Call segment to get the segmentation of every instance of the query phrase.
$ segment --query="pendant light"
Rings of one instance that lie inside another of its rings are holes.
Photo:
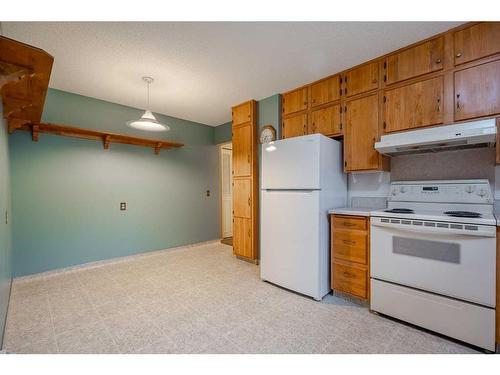
[[[167,131],[171,129],[168,125],[158,122],[154,115],[150,110],[150,84],[153,83],[154,79],[150,77],[142,77],[142,80],[147,83],[147,108],[143,115],[142,115],[140,119],[126,122],[127,126],[137,129],[141,130],[158,132],[161,131]]]

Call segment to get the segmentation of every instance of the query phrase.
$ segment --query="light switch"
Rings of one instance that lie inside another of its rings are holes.
[[[210,195],[210,190],[206,190],[206,196],[209,197]]]
[[[126,209],[126,202],[121,202],[120,205],[120,209],[121,211],[125,211]]]

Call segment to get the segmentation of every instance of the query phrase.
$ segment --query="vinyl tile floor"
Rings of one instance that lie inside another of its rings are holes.
[[[478,353],[473,348],[369,312],[367,308],[329,294],[320,303],[260,280],[258,266],[235,259],[231,247],[218,243],[202,245],[152,253],[102,265],[96,265],[51,275],[13,281],[3,349],[11,353]]]

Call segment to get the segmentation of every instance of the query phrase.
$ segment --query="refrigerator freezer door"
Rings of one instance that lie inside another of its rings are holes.
[[[264,144],[262,147],[262,189],[320,189],[320,135],[309,135],[276,141],[272,144]]]
[[[323,292],[325,288],[320,286],[320,267],[319,263],[320,233],[320,191],[262,191],[261,240],[261,275],[262,279],[320,300],[327,292]]]

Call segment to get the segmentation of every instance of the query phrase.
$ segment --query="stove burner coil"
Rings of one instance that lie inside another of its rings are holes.
[[[443,213],[449,216],[455,217],[474,218],[479,218],[482,216],[481,214],[476,212],[462,211],[447,211]]]
[[[389,209],[384,211],[384,212],[393,213],[412,214],[414,213],[414,210],[405,208],[392,208],[394,209]]]

